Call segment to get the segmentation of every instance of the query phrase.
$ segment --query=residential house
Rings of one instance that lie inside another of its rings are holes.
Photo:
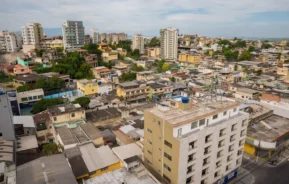
[[[118,52],[113,50],[109,51],[106,51],[102,53],[102,57],[105,62],[107,62],[113,60],[117,60],[118,58]]]
[[[98,85],[97,80],[93,80],[81,79],[83,80],[78,80],[77,83],[77,89],[84,95],[93,95],[98,93]]]
[[[201,61],[201,56],[196,54],[190,53],[183,53],[179,54],[178,58],[179,62],[192,64],[199,65]]]
[[[88,64],[93,68],[98,66],[98,60],[96,59],[98,59],[96,54],[90,54],[86,56],[84,56],[84,58],[85,60],[87,64]]]
[[[118,122],[117,121],[121,119],[121,112],[118,111],[117,108],[112,107],[110,108],[99,110],[88,112],[86,112],[86,119],[88,123],[91,123],[95,125],[93,126],[111,126]]]
[[[148,56],[154,58],[155,59],[159,59],[160,55],[160,48],[158,47],[153,47],[151,48],[147,48],[147,52],[146,50]]]
[[[151,71],[145,71],[141,72],[137,72],[136,76],[136,80],[142,80],[147,81],[154,80],[155,78],[155,72]]]
[[[138,81],[131,81],[133,82],[128,82],[120,83],[117,87],[117,94],[119,97],[123,97],[127,102],[131,103],[133,102],[144,101],[147,99],[149,90],[149,86],[146,83]]]
[[[108,78],[110,76],[111,72],[111,70],[103,66],[98,66],[100,67],[96,67],[91,69],[94,75],[94,77],[98,79],[103,78]]]
[[[172,97],[173,87],[173,86],[163,84],[159,83],[151,83],[150,82],[149,87],[150,85],[149,98],[153,100],[158,100],[162,98],[168,98]]]
[[[252,89],[246,88],[238,88],[235,93],[234,96],[236,98],[243,99],[252,100],[257,99],[260,93],[261,92]]]

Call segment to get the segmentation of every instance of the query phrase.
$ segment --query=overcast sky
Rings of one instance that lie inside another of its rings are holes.
[[[131,35],[136,33],[140,33],[146,36],[159,36],[159,28],[172,27],[176,27],[184,34],[197,34],[207,36],[217,36],[232,37],[236,36],[257,37],[289,37],[289,0],[44,0],[1,0],[0,13],[0,30],[19,31],[22,26],[29,22],[40,22],[44,28],[60,28],[64,20],[83,20],[86,31],[88,34],[91,28],[96,28],[101,32],[125,32]]]

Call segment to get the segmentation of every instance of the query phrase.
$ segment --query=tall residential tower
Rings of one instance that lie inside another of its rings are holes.
[[[68,20],[66,21],[65,21],[62,27],[63,40],[64,46],[64,50],[73,50],[78,49],[83,46],[84,46],[85,42],[85,38],[83,22],[81,21],[72,21]]]
[[[99,40],[99,33],[97,29],[91,29],[91,35],[90,36],[93,44],[98,44]]]
[[[22,41],[21,36],[17,35],[19,34],[15,32],[1,31],[0,32],[0,52],[15,52],[21,49],[22,47]]]
[[[191,183],[206,184],[211,184],[217,182],[227,181],[233,178],[237,175],[237,169],[241,164],[245,139],[247,128],[248,114],[239,111],[239,103],[232,101],[216,101],[205,104],[200,103],[193,103],[187,98],[179,97],[170,100],[169,107],[161,106],[145,110],[144,117],[144,124],[145,128],[144,137],[144,153],[145,163],[153,174],[159,179],[165,183],[178,184],[187,184]]]
[[[28,23],[26,26],[22,26],[21,31],[22,31],[23,45],[23,52],[25,53],[31,50],[36,49],[40,49],[40,44],[44,36],[43,35],[43,28],[40,23]]]
[[[174,28],[165,28],[160,30],[160,37],[161,49],[160,56],[161,54],[161,59],[170,60],[176,61],[177,60],[178,42],[178,29]]]
[[[132,50],[138,49],[140,52],[141,53],[145,52],[144,51],[144,39],[143,35],[139,34],[137,34],[133,36],[132,45]]]

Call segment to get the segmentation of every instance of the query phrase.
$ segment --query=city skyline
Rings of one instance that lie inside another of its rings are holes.
[[[101,32],[126,32],[131,36],[137,33],[143,34],[145,36],[158,36],[160,28],[169,27],[175,27],[179,29],[181,34],[196,34],[214,37],[220,36],[223,37],[274,37],[278,38],[283,37],[289,37],[289,22],[289,2],[284,0],[273,1],[271,0],[253,2],[248,0],[240,2],[236,1],[227,2],[222,0],[217,2],[209,0],[198,2],[192,2],[185,0],[176,2],[169,0],[147,2],[142,0],[136,1],[129,0],[104,2],[105,1],[79,1],[75,0],[71,1],[58,1],[54,0],[47,2],[41,4],[34,0],[25,0],[21,2],[3,0],[1,8],[0,30],[19,31],[22,26],[29,22],[40,22],[44,28],[60,28],[65,20],[76,20],[83,21],[87,35],[91,28],[96,28]]]

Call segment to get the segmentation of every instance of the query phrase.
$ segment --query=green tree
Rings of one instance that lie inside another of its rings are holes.
[[[35,87],[36,89],[41,88],[45,91],[49,91],[54,90],[65,88],[65,81],[56,77],[54,77],[46,79],[44,77],[40,77],[36,80]]]
[[[121,96],[119,97],[120,101],[123,101],[125,99],[123,98],[125,97]]]
[[[142,66],[138,66],[136,63],[132,63],[131,68],[132,71],[140,72],[145,70],[144,69]]]
[[[159,73],[163,72],[162,68],[165,62],[166,64],[166,61],[164,60],[159,60],[161,61],[157,61],[157,72]]]
[[[240,55],[239,60],[251,60],[251,55],[249,51],[246,51],[244,52]]]
[[[16,76],[6,75],[4,72],[0,71],[0,83],[3,82],[8,82],[13,81],[13,80],[15,77]]]
[[[136,49],[132,51],[130,55],[130,57],[135,58],[133,59],[138,59],[140,56],[140,51],[137,49]]]
[[[289,60],[285,60],[284,63],[289,63]]]
[[[23,84],[25,85],[19,86],[16,88],[17,92],[22,92],[32,90],[32,88],[27,84]]]
[[[104,43],[107,43],[107,40],[105,39],[101,41]]]
[[[153,37],[150,41],[146,46],[151,47],[155,47],[160,46],[160,41],[157,37]]]
[[[233,51],[229,48],[223,48],[222,51],[226,59],[226,60],[231,61],[237,60],[238,58],[239,52],[237,51]]]
[[[128,71],[130,72],[123,73],[120,77],[119,79],[121,83],[122,82],[136,80],[136,73],[134,72]]]
[[[33,104],[32,109],[30,112],[33,114],[36,114],[43,111],[47,109],[47,107],[53,106],[61,104],[65,103],[64,102],[62,99],[56,98],[54,99],[42,99],[39,101]]]
[[[162,71],[164,72],[169,70],[170,66],[168,63],[164,63],[162,67]]]
[[[36,56],[38,57],[42,57],[44,52],[46,51],[44,49],[40,49],[39,51],[39,49],[35,49]]]
[[[234,47],[238,48],[242,48],[246,47],[246,41],[242,40],[238,40],[234,45]]]
[[[230,41],[225,39],[223,40],[219,40],[217,43],[220,45],[231,45]]]
[[[253,46],[249,46],[248,51],[251,52],[255,51],[255,47]]]
[[[43,152],[46,153],[44,154],[48,156],[59,153],[61,149],[63,152],[64,148],[62,145],[54,143],[47,143],[49,144],[45,144],[43,148]]]
[[[267,49],[272,48],[272,45],[267,43],[263,43],[261,47],[263,49]]]
[[[169,79],[173,82],[176,82],[176,80],[174,76]]]
[[[74,104],[78,104],[82,107],[87,108],[90,102],[90,98],[85,96],[77,98],[73,101]]]

